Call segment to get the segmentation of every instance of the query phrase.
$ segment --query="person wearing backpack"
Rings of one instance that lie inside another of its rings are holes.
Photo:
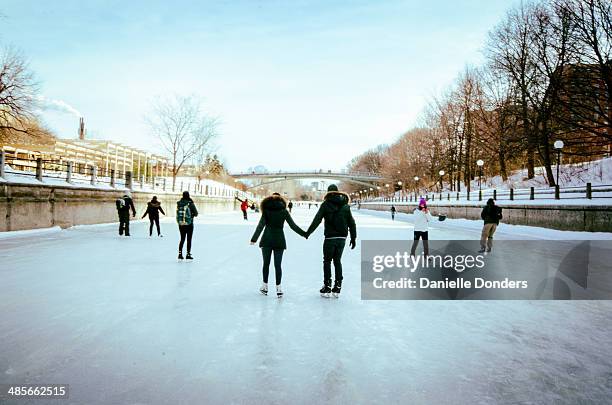
[[[159,211],[164,215],[166,215],[161,206],[161,203],[158,201],[156,196],[153,196],[152,200],[147,203],[147,208],[145,212],[142,217],[143,218],[148,215],[150,222],[149,232],[149,236],[152,236],[153,227],[154,223],[156,225],[157,233],[158,237],[162,237],[160,232],[159,215]]]
[[[394,205],[392,205],[390,210],[391,210],[392,221],[393,220],[395,219],[396,209]]]
[[[491,252],[493,243],[493,236],[500,221],[503,217],[502,212],[502,208],[496,205],[493,198],[489,198],[481,213],[481,217],[484,222],[483,228],[481,234],[480,246],[481,248],[478,253]]]
[[[259,245],[261,249],[263,258],[263,284],[259,291],[266,296],[268,292],[268,277],[272,253],[274,255],[275,276],[277,297],[280,298],[284,295],[281,287],[282,269],[282,259],[284,251],[287,247],[283,228],[285,221],[295,233],[306,238],[306,233],[297,225],[296,225],[287,209],[287,201],[278,193],[274,193],[270,196],[265,198],[260,205],[262,214],[260,220],[250,241],[252,246],[256,243],[262,231],[264,231]]]
[[[185,239],[187,243],[187,253],[185,258],[188,260],[193,260],[191,253],[192,236],[194,227],[192,219],[198,216],[198,212],[194,203],[188,191],[184,191],[181,200],[177,201],[176,218],[179,227],[180,237],[178,259],[183,261],[183,255],[182,253]]]
[[[354,249],[356,245],[356,226],[350,208],[350,198],[346,193],[340,192],[335,184],[331,184],[317,213],[306,233],[308,238],[324,219],[324,234],[325,238],[323,246],[323,258],[324,282],[323,286],[320,290],[321,296],[328,297],[331,292],[334,297],[338,297],[341,291],[343,277],[341,260],[347,237],[350,231],[350,248]],[[331,287],[331,265],[333,261],[335,272],[335,280],[333,290]]]
[[[134,206],[133,201],[127,192],[124,196],[116,200],[116,206],[118,214],[119,220],[119,235],[130,236],[130,231],[129,227],[130,219],[130,210],[131,208],[133,218],[136,216],[136,211]]]

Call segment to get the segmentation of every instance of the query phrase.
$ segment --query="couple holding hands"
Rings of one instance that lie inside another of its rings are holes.
[[[261,217],[250,243],[254,245],[263,231],[259,245],[262,251],[263,261],[263,284],[259,291],[266,296],[268,292],[268,280],[270,263],[273,255],[276,280],[276,291],[279,298],[283,296],[281,285],[282,273],[282,259],[286,244],[283,228],[285,220],[293,231],[307,239],[324,220],[325,241],[323,245],[324,271],[324,284],[320,291],[322,296],[329,297],[331,292],[336,299],[340,293],[343,279],[341,259],[347,238],[350,234],[350,246],[353,250],[356,245],[356,226],[349,207],[350,199],[346,193],[339,192],[337,186],[332,184],[328,188],[322,204],[307,231],[303,231],[293,220],[287,208],[287,202],[280,194],[275,193],[263,200],[260,205],[261,209]],[[335,279],[334,288],[331,287],[332,282],[331,267],[333,261],[335,272]]]

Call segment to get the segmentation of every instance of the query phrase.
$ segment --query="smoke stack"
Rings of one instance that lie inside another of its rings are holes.
[[[80,117],[79,121],[79,131],[78,129],[79,140],[84,140],[85,138],[85,130],[84,121],[83,117]]]

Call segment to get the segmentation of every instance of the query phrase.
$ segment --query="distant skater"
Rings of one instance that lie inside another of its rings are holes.
[[[240,202],[241,202],[240,208],[243,214],[243,218],[244,220],[248,220],[248,216],[247,211],[249,208],[249,204],[248,199],[241,200],[240,198],[236,197],[234,198]]]
[[[290,214],[292,212],[293,204],[291,200],[288,203],[287,207]]]
[[[392,205],[391,208],[391,212],[392,220],[394,220],[395,219],[396,209],[394,205]]]
[[[281,287],[282,271],[282,259],[284,251],[287,247],[283,228],[285,220],[292,230],[301,236],[307,238],[306,232],[296,225],[287,209],[287,203],[283,197],[278,193],[274,193],[270,196],[265,198],[260,204],[261,212],[261,218],[250,241],[252,246],[256,243],[262,231],[264,231],[259,245],[261,249],[263,258],[263,265],[262,269],[263,281],[260,291],[263,295],[268,295],[268,286],[269,270],[272,254],[274,257],[275,277],[277,297],[280,298],[284,295]]]
[[[130,231],[129,227],[130,223],[130,209],[132,212],[132,217],[136,217],[136,211],[134,206],[133,201],[127,192],[123,197],[116,200],[116,206],[118,214],[119,220],[119,235],[130,236]]]
[[[414,239],[411,250],[411,255],[415,256],[417,247],[419,243],[419,239],[423,239],[424,255],[427,257],[429,253],[428,236],[428,226],[429,222],[433,221],[433,218],[429,212],[425,198],[421,198],[419,204],[418,208],[414,210],[413,214],[414,216]]]
[[[481,248],[479,253],[484,253],[486,248],[486,252],[491,252],[493,244],[493,236],[500,221],[503,217],[502,212],[502,208],[496,205],[494,199],[490,198],[487,202],[481,213],[481,218],[483,219],[484,223],[481,235],[480,246]]]
[[[184,191],[181,200],[177,201],[176,218],[179,227],[180,237],[178,259],[183,261],[183,255],[182,253],[185,239],[187,243],[187,253],[185,258],[188,260],[193,260],[191,253],[192,237],[194,228],[193,219],[198,216],[198,211],[188,191]]]
[[[155,224],[157,232],[158,237],[162,237],[160,230],[159,215],[160,211],[164,215],[166,215],[161,206],[161,203],[158,201],[156,196],[153,196],[152,200],[147,203],[147,208],[145,212],[142,217],[143,218],[148,215],[150,223],[149,232],[149,236],[152,236],[153,226]]]
[[[335,184],[331,184],[328,188],[328,191],[321,206],[307,231],[307,237],[311,235],[324,219],[324,234],[325,238],[323,246],[323,269],[324,275],[323,286],[320,290],[321,295],[328,298],[330,293],[333,293],[334,297],[338,297],[341,291],[343,277],[341,260],[347,237],[350,231],[350,248],[354,249],[356,245],[356,226],[350,208],[350,198],[346,193],[340,192]],[[331,271],[332,262],[333,262],[335,273],[335,280],[333,290],[331,287],[332,278]]]

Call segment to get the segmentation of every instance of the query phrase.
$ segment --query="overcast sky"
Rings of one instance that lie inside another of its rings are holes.
[[[56,101],[56,109],[44,112],[45,122],[61,137],[76,137],[79,113],[83,115],[91,135],[155,151],[156,144],[142,120],[155,96],[170,93],[200,95],[210,113],[221,117],[218,151],[232,171],[262,164],[270,169],[343,168],[352,157],[380,143],[389,143],[418,122],[418,117],[429,98],[444,89],[467,64],[479,64],[485,36],[514,2],[509,0],[311,1],[92,1],[0,0],[0,43],[23,51],[39,81],[45,98]]]

